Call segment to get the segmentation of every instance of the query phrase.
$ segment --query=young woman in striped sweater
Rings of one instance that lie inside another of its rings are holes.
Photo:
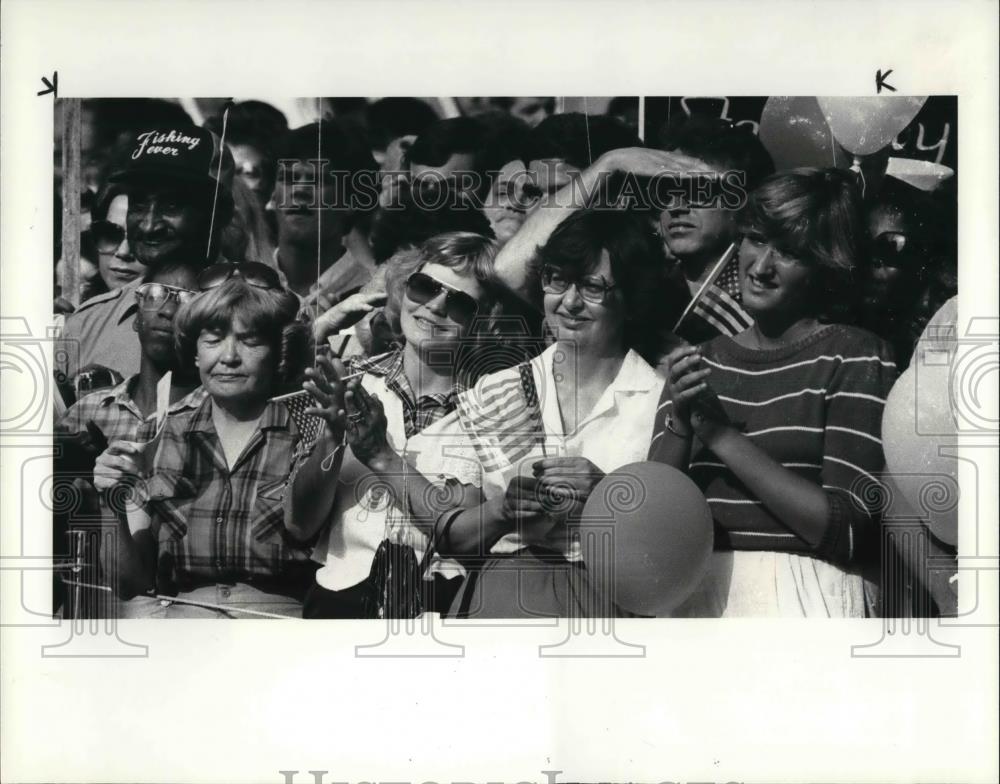
[[[739,250],[743,301],[756,323],[734,338],[720,336],[698,347],[686,346],[672,352],[650,457],[688,471],[704,491],[715,520],[716,547],[707,579],[677,614],[689,616],[797,616],[858,617],[866,613],[859,563],[871,555],[877,542],[878,473],[885,463],[879,434],[884,401],[897,373],[888,345],[869,332],[837,322],[848,312],[861,232],[859,196],[849,174],[837,170],[799,169],[770,176],[751,196],[743,220],[744,237]]]

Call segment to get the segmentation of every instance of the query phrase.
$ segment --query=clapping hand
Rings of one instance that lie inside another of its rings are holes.
[[[343,438],[346,426],[346,413],[344,397],[344,385],[341,380],[346,374],[345,366],[338,358],[332,360],[325,356],[320,356],[317,361],[317,367],[305,369],[306,380],[302,387],[317,401],[317,405],[306,409],[304,413],[324,419],[327,436],[338,444]]]
[[[368,393],[357,379],[349,383],[345,394],[347,437],[347,441],[357,459],[375,471],[396,456],[388,442],[387,431],[387,421],[381,401],[375,396]]]
[[[696,346],[685,345],[672,351],[666,358],[668,390],[673,404],[671,418],[674,432],[684,437],[694,432],[707,445],[720,430],[732,425],[717,395],[708,382],[712,370],[705,366],[702,354]]]

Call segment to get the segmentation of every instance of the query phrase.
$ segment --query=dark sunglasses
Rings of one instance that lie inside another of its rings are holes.
[[[126,235],[125,228],[113,222],[105,220],[91,222],[89,229],[90,235],[98,251],[102,253],[114,253],[124,240]]]
[[[886,267],[903,268],[908,266],[907,261],[913,248],[906,234],[895,232],[884,232],[876,237],[872,242],[871,249],[871,257],[874,267]]]
[[[610,294],[617,286],[608,283],[603,277],[589,275],[573,280],[566,276],[558,267],[547,265],[542,268],[541,278],[543,291],[550,294],[557,295],[563,294],[569,289],[570,285],[575,285],[580,296],[585,301],[595,304],[604,304]]]
[[[248,285],[264,289],[282,289],[280,277],[275,269],[259,262],[240,262],[232,263],[226,262],[208,266],[198,277],[198,286],[201,291],[206,291],[218,287],[233,277],[242,277]]]
[[[136,291],[136,300],[142,310],[153,311],[158,311],[170,301],[174,301],[181,305],[185,304],[196,296],[197,292],[184,288],[151,282],[140,285]]]
[[[423,305],[437,298],[442,292],[446,292],[445,306],[448,317],[457,322],[465,324],[470,322],[478,312],[479,304],[471,295],[436,279],[420,271],[411,274],[406,281],[406,296],[414,302]]]

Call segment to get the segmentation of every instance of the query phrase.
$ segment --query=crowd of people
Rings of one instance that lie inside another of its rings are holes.
[[[613,102],[606,115],[555,114],[553,98],[462,101],[463,116],[444,118],[422,100],[343,101],[314,123],[291,129],[281,111],[261,101],[230,103],[200,126],[172,101],[126,99],[86,102],[80,258],[58,264],[54,307],[61,324],[57,468],[69,475],[104,529],[98,585],[119,617],[414,617],[425,611],[460,618],[633,615],[589,575],[578,532],[588,497],[605,476],[637,460],[661,462],[688,475],[703,492],[714,521],[714,550],[705,578],[671,614],[684,617],[905,615],[907,598],[880,595],[878,571],[884,559],[877,485],[885,464],[880,430],[885,400],[930,317],[957,292],[954,194],[925,192],[891,176],[865,188],[852,170],[776,167],[753,130],[710,116],[677,117],[642,143],[627,103]],[[61,291],[61,267],[79,264],[79,291]],[[75,522],[56,519],[56,549]]]

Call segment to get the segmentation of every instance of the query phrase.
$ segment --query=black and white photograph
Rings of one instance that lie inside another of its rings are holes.
[[[430,611],[449,618],[588,617],[851,617],[955,615],[957,463],[925,499],[905,476],[915,445],[893,427],[948,388],[893,392],[927,329],[952,330],[957,319],[955,97],[885,97],[295,98],[282,110],[262,99],[58,99],[56,128],[62,208],[54,298],[62,323],[56,371],[65,410],[56,421],[56,495],[75,501],[55,515],[57,558],[87,570],[60,574],[57,613],[135,618],[406,618]],[[909,536],[879,536],[896,522],[927,545],[917,553]]]
[[[832,5],[641,4],[549,3],[478,8],[392,3],[184,3],[38,2],[4,7],[2,417],[4,781],[13,781],[853,781],[995,781],[997,614],[998,149],[996,5],[958,2],[952,16],[939,5]]]

